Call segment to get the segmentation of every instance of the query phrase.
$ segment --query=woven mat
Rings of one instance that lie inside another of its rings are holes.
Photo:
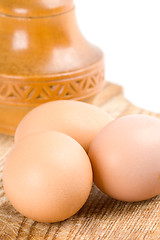
[[[93,185],[92,191],[87,202],[81,210],[75,215],[66,221],[54,224],[44,224],[33,221],[24,217],[15,210],[6,199],[1,180],[0,191],[0,239],[8,240],[11,239],[39,240],[43,239],[54,240],[78,240],[76,239],[85,240],[99,240],[103,239],[118,240],[156,240],[160,239],[160,197],[158,196],[150,200],[136,203],[127,203],[114,200],[108,197],[101,192]],[[107,83],[102,92],[89,101],[108,112],[115,118],[116,118],[122,115],[140,113],[152,115],[160,117],[159,115],[140,109],[132,104],[124,98],[122,88],[113,84]],[[9,152],[13,145],[13,138],[4,135],[0,135],[0,173],[2,176],[3,165],[5,161],[7,153]]]

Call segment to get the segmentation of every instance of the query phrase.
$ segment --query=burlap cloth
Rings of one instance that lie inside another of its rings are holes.
[[[156,240],[160,239],[160,198],[159,196],[147,201],[135,203],[127,203],[114,200],[101,193],[94,185],[91,194],[87,202],[79,212],[71,218],[63,222],[52,224],[44,224],[33,221],[24,217],[15,210],[6,199],[1,180],[0,191],[0,239],[8,240],[11,239],[23,239],[27,240],[31,239],[66,240],[74,240],[78,239],[85,240],[89,239],[94,240],[108,239],[113,240],[115,239],[120,240]],[[148,112],[135,107],[124,98],[121,87],[108,83],[100,94],[89,101],[109,112],[112,116],[116,118],[122,115],[138,113],[143,113],[153,115],[160,117],[160,115]],[[13,138],[8,136],[0,135],[0,174],[2,175],[3,166],[7,154],[13,145]]]

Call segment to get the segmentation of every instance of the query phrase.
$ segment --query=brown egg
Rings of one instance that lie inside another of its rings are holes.
[[[108,195],[116,199],[124,201],[137,201],[146,200],[160,194],[160,120],[154,117],[143,115],[131,115],[122,117],[114,121],[100,131],[91,144],[89,151],[89,156],[93,167],[94,177],[94,181],[101,190]]]
[[[16,142],[23,138],[23,137],[28,135],[34,132],[38,132],[44,130],[54,130],[62,132],[72,137],[81,144],[87,152],[91,141],[104,126],[108,123],[114,119],[111,116],[97,107],[86,103],[76,101],[66,100],[58,100],[60,101],[55,101],[44,104],[34,109],[26,115],[19,125],[16,132],[15,137]]]
[[[47,131],[33,134],[24,138],[24,139],[18,142],[10,153],[4,167],[3,174],[3,184],[6,195],[13,206],[21,213],[25,216],[33,220],[41,222],[57,222],[68,218],[76,213],[81,208],[88,198],[92,185],[92,171],[89,159],[83,148],[73,139],[65,134],[54,131]]]

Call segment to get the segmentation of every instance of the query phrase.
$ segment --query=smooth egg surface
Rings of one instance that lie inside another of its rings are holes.
[[[26,136],[32,134],[30,133],[46,130],[54,130],[62,132],[70,136],[80,143],[83,148],[87,151],[92,140],[103,127],[108,123],[114,119],[110,115],[103,111],[99,108],[90,104],[85,103],[77,101],[67,100],[59,100],[40,105],[28,113],[21,122],[18,127],[15,134],[15,142],[17,142]]]
[[[101,130],[99,134],[95,137],[90,146],[89,155],[93,169],[94,181],[101,190],[109,196],[118,200],[127,201],[139,201],[146,200],[160,194],[160,120],[154,117],[145,115],[128,115],[115,120]]]
[[[58,222],[66,219],[73,215],[83,206],[87,199],[91,190],[92,184],[92,168],[88,156],[80,144],[70,137],[62,133],[54,131],[47,131],[33,134],[24,138],[16,144],[10,153],[4,166],[3,175],[3,184],[5,192],[9,200],[16,210],[25,216],[33,220],[40,222]]]

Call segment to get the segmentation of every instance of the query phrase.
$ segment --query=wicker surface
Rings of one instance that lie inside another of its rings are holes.
[[[15,210],[6,199],[3,189],[2,183],[1,181],[0,190],[0,239],[23,239],[27,240],[36,239],[46,239],[51,240],[55,239],[60,240],[78,240],[76,239],[87,240],[89,239],[94,240],[108,239],[113,240],[115,239],[120,240],[156,240],[160,239],[160,198],[159,196],[147,201],[135,203],[127,203],[114,200],[107,197],[94,186],[93,187],[91,194],[87,202],[79,212],[71,218],[63,222],[54,224],[44,224],[33,221],[24,217]],[[108,83],[100,94],[90,101],[94,104],[109,112],[112,116],[116,118],[122,115],[137,113],[143,113],[153,115],[160,117],[159,115],[142,110],[134,106],[125,99],[124,99],[121,87]],[[0,135],[0,170],[2,175],[3,165],[7,154],[13,145],[13,138],[4,135]]]

